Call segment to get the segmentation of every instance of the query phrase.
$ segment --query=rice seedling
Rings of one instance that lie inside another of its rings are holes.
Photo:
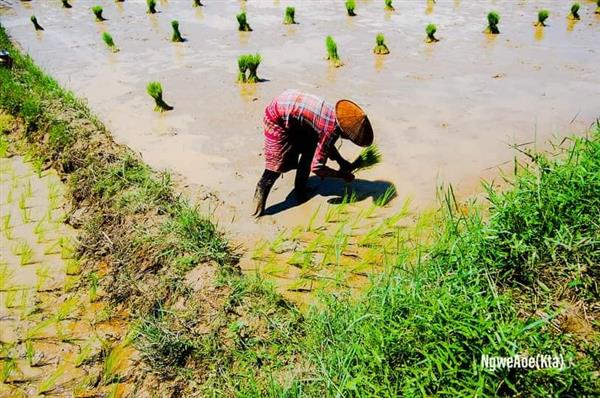
[[[92,343],[90,340],[85,346],[81,347],[79,354],[76,357],[74,363],[75,367],[79,367],[86,363],[86,361],[90,359],[92,356]]]
[[[241,31],[248,32],[253,30],[250,26],[247,21],[247,16],[245,11],[241,11],[240,13],[236,15],[236,18],[238,22],[238,30]]]
[[[353,163],[354,169],[356,171],[361,171],[366,170],[373,167],[378,164],[382,161],[382,156],[380,151],[376,144],[372,144],[366,148],[364,148],[356,159]]]
[[[16,303],[17,292],[19,291],[12,289],[6,292],[5,299],[5,304],[6,308],[14,308],[16,307],[15,303]]]
[[[571,7],[569,17],[575,20],[580,20],[579,9],[580,11],[580,4],[578,3],[574,3]]]
[[[38,178],[42,178],[42,176],[44,168],[44,163],[45,163],[43,158],[39,156],[32,160],[31,164],[33,169],[35,173]]]
[[[93,303],[94,302],[96,301],[98,294],[99,281],[99,277],[95,272],[91,272],[89,276],[89,288],[88,293],[89,301]]]
[[[173,107],[167,104],[163,99],[163,90],[161,84],[158,82],[150,82],[147,86],[147,92],[155,101],[155,106],[154,111],[158,112],[162,112],[169,111],[173,109]]]
[[[32,263],[33,255],[33,250],[29,244],[26,240],[20,240],[13,248],[13,254],[20,257],[20,265],[27,265]]]
[[[43,381],[39,385],[37,390],[38,394],[44,394],[49,392],[55,389],[58,380],[64,374],[65,370],[65,364],[58,366],[56,370]]]
[[[3,216],[2,217],[2,231],[7,239],[10,240],[12,239],[11,213],[8,213]]]
[[[597,7],[595,11],[595,14],[600,14],[600,0],[597,0]]]
[[[34,232],[37,238],[37,243],[41,243],[45,241],[46,239],[47,226],[44,225],[44,218],[41,218],[36,224],[34,228]]]
[[[32,221],[31,214],[31,209],[26,207],[21,209],[20,208],[20,213],[22,222],[25,224],[27,224],[31,222]]]
[[[200,7],[204,5],[202,3],[201,0],[193,0],[192,6],[195,7]]]
[[[76,311],[79,304],[79,301],[77,297],[72,297],[63,302],[58,308],[55,317],[56,322],[60,322],[65,320],[74,318],[73,313]]]
[[[25,339],[35,339],[40,338],[43,334],[44,331],[50,326],[55,324],[55,319],[53,318],[48,318],[38,323],[34,326],[32,328],[28,329],[25,335]]]
[[[181,35],[179,28],[179,23],[176,19],[171,22],[172,29],[173,31],[171,41],[174,42],[184,42],[185,40]]]
[[[427,43],[431,43],[439,41],[435,36],[436,31],[437,33],[437,28],[435,24],[431,24],[431,23],[426,26]]]
[[[38,22],[37,18],[33,15],[30,18],[31,21],[34,26],[35,30],[38,31],[43,31],[44,29]]]
[[[104,21],[107,19],[103,17],[103,9],[101,6],[97,5],[91,8],[93,14],[98,22]]]
[[[348,16],[356,16],[355,10],[356,6],[356,1],[354,0],[346,0],[345,5],[347,12]]]
[[[61,259],[65,260],[72,259],[75,252],[75,248],[73,242],[69,239],[65,237],[61,237],[58,241],[60,248]]]
[[[373,51],[376,54],[382,55],[389,54],[390,52],[386,44],[385,43],[385,39],[383,34],[379,32],[376,36],[376,45]]]
[[[249,54],[247,57],[248,76],[247,81],[249,83],[255,83],[260,81],[260,79],[257,75],[257,70],[261,62],[262,58],[257,52],[256,54]]]
[[[339,57],[338,51],[337,44],[333,38],[333,37],[329,35],[329,36],[326,37],[326,43],[327,55],[328,53],[327,59],[329,60],[337,67],[341,66],[342,64]]]
[[[317,208],[313,213],[309,219],[309,221],[305,229],[306,232],[310,232],[314,230],[314,222],[320,211],[321,204],[319,204]]]
[[[49,279],[50,279],[51,275],[50,267],[48,266],[44,266],[37,268],[35,272],[37,277],[36,287],[36,291],[40,292],[43,290],[44,286]]]
[[[238,58],[238,76],[237,81],[241,83],[245,83],[247,81],[247,77],[246,75],[248,68],[248,55],[243,55]]]
[[[376,198],[374,202],[375,206],[382,207],[388,204],[393,197],[394,197],[396,193],[396,188],[392,185],[390,185],[383,194]]]
[[[63,238],[62,237],[55,241],[46,248],[43,253],[46,255],[57,254],[61,252],[60,248],[63,240]]]
[[[546,26],[545,21],[548,19],[549,15],[549,11],[544,9],[538,12],[538,20],[536,24],[536,26],[540,26],[544,27]]]
[[[62,0],[62,4],[63,8],[71,8],[73,7],[69,4],[68,0]]]
[[[81,265],[79,261],[75,259],[68,259],[66,263],[66,267],[65,272],[66,274],[71,276],[75,275],[79,275],[81,272]]]
[[[2,263],[4,264],[0,264],[0,291],[4,291],[9,289],[10,285],[10,281],[12,280],[14,273],[14,271],[10,269],[6,263]]]
[[[7,204],[11,204],[13,201],[13,196],[14,194],[12,189],[9,189],[7,194],[6,201]]]
[[[31,340],[26,340],[25,343],[25,356],[29,364],[29,366],[33,366],[34,362],[35,352],[36,354],[35,348]]]
[[[157,12],[156,8],[157,2],[156,4],[156,0],[146,0],[147,8],[147,13],[150,14],[154,14]]]
[[[282,23],[287,24],[296,24],[295,17],[295,8],[293,7],[289,7],[289,6],[285,8],[284,22]]]
[[[116,46],[114,42],[113,38],[111,34],[107,32],[103,32],[101,36],[103,41],[112,52],[118,52],[119,50]]]
[[[0,372],[0,382],[5,383],[13,373],[17,370],[17,366],[15,361],[14,359],[9,357],[2,360],[2,369]]]
[[[396,9],[393,6],[392,2],[394,1],[390,0],[384,0],[385,8],[385,9],[389,11],[393,11]]]
[[[492,34],[499,34],[500,32],[498,28],[499,20],[500,22],[500,17],[498,13],[494,11],[488,13],[487,17],[488,25],[486,29],[486,32]]]
[[[6,158],[9,152],[9,143],[7,139],[2,135],[0,135],[0,158]]]

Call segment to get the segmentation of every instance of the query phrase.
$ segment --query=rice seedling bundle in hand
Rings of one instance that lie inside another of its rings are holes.
[[[167,104],[162,98],[163,92],[161,84],[158,82],[150,82],[147,86],[147,91],[150,96],[155,100],[155,106],[154,110],[157,112],[161,112],[168,111],[173,109],[173,107]]]
[[[114,52],[118,52],[119,50],[116,46],[112,37],[108,32],[103,32],[102,35],[102,39],[109,48]]]
[[[437,33],[437,28],[435,24],[428,24],[426,27],[427,41],[430,43],[440,41],[435,36],[436,31]]]
[[[538,26],[546,26],[545,21],[548,19],[549,15],[549,11],[548,11],[544,9],[538,12],[538,22],[535,24]]]
[[[249,54],[247,57],[248,76],[247,81],[249,83],[255,83],[261,80],[257,77],[257,70],[261,62],[262,58],[257,52],[256,54]]]
[[[580,18],[579,12],[580,8],[580,4],[578,3],[574,3],[571,7],[570,12],[570,16],[572,19],[579,20]]]
[[[43,31],[44,29],[38,22],[36,17],[33,14],[30,18],[31,21],[34,26],[35,30],[38,31]]]
[[[62,4],[63,8],[71,8],[73,7],[69,4],[68,0],[62,0]]]
[[[384,0],[385,5],[385,9],[389,11],[393,11],[396,9],[393,7],[392,0]]]
[[[379,33],[376,37],[376,45],[373,51],[376,54],[383,55],[391,53],[385,43],[385,39],[383,34]]]
[[[498,13],[494,11],[488,13],[487,18],[488,22],[488,26],[486,30],[489,33],[494,34],[498,34],[500,33],[497,25],[499,24],[500,18],[500,17]]]
[[[247,16],[245,11],[241,11],[240,14],[236,15],[236,18],[238,22],[238,30],[248,32],[253,30],[251,28],[247,21]]]
[[[156,9],[156,0],[146,0],[147,6],[147,13],[150,14],[154,14],[157,12]]]
[[[295,19],[295,8],[293,7],[286,7],[284,18],[284,24],[296,24]]]
[[[173,29],[172,40],[174,42],[184,42],[185,40],[181,35],[180,31],[179,30],[179,23],[177,20],[173,20],[171,23],[172,29]]]
[[[595,11],[596,14],[600,14],[600,0],[597,0],[597,7]]]
[[[342,64],[340,60],[338,52],[337,45],[334,39],[330,35],[326,37],[327,60],[328,59],[329,60],[337,67],[341,66]]]
[[[203,6],[203,3],[202,5],[201,0],[193,0],[193,7],[198,7]]]
[[[356,172],[368,169],[373,167],[378,164],[382,161],[382,156],[380,151],[376,145],[373,144],[363,149],[357,158],[353,163],[353,168]]]
[[[355,10],[356,6],[356,4],[355,0],[346,0],[345,5],[347,12],[348,15],[351,16],[356,16]]]
[[[97,6],[93,6],[91,9],[96,18],[96,21],[102,21],[107,20],[103,17],[102,12],[103,14],[103,9],[101,6],[95,5]]]

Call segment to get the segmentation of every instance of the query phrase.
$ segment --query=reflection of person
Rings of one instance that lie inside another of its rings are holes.
[[[358,105],[348,100],[340,100],[334,106],[319,97],[294,90],[286,90],[272,101],[265,110],[264,123],[264,155],[266,164],[264,172],[257,185],[254,198],[253,216],[261,216],[264,211],[267,197],[276,179],[283,173],[296,168],[295,192],[301,200],[305,199],[307,181],[311,171],[321,178],[328,177],[342,178],[348,182],[354,179],[352,171],[357,167],[343,158],[334,146],[339,137],[350,140],[357,145],[364,147],[369,146],[373,141],[373,131],[367,116]],[[338,162],[339,170],[335,170],[325,166],[328,159]]]

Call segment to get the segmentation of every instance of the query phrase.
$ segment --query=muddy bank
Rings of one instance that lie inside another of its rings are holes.
[[[315,198],[298,208],[285,201],[294,177],[284,176],[269,201],[271,215],[257,224],[246,215],[255,184],[262,168],[261,112],[273,96],[289,86],[317,93],[331,100],[349,96],[364,106],[370,115],[385,157],[384,164],[364,175],[363,193],[379,193],[381,186],[371,181],[389,181],[397,186],[400,198],[413,197],[417,203],[431,203],[437,181],[452,183],[465,195],[477,189],[478,178],[514,156],[507,144],[542,143],[554,132],[566,134],[585,130],[598,114],[600,82],[596,69],[600,36],[600,17],[594,14],[593,2],[582,3],[582,20],[576,23],[566,21],[567,9],[550,0],[512,5],[493,2],[439,1],[435,4],[397,3],[395,12],[386,12],[379,2],[358,2],[356,18],[347,17],[341,4],[330,2],[299,2],[295,6],[298,25],[282,25],[284,5],[279,2],[263,1],[244,4],[253,33],[237,33],[235,15],[239,10],[240,2],[208,2],[204,8],[192,8],[188,2],[159,2],[160,14],[146,15],[144,1],[105,5],[106,22],[96,23],[89,9],[94,1],[77,1],[72,9],[63,9],[53,2],[19,2],[10,0],[2,2],[1,18],[10,33],[36,61],[68,88],[88,99],[93,110],[107,123],[117,140],[140,152],[150,165],[179,172],[188,182],[218,193],[225,210],[220,220],[233,232],[274,235],[277,228],[298,224],[335,193],[326,185],[317,190]],[[258,74],[269,81],[250,87],[236,84],[236,59],[239,54],[259,51],[264,58]],[[175,111],[160,115],[152,113],[152,101],[145,94],[145,84],[152,79],[162,81],[167,102],[175,106]],[[324,38],[329,33],[336,38],[344,67],[332,70],[325,60]],[[501,13],[500,34],[494,38],[483,34],[486,14],[492,8]],[[371,54],[377,32],[384,32],[391,54],[384,57]],[[538,9],[544,6],[552,11],[548,26],[541,31],[532,27]],[[435,21],[441,41],[432,46],[424,43],[424,26]],[[170,20],[178,19],[187,43],[170,43]],[[107,50],[99,37],[102,31],[110,31],[121,51],[115,54]],[[47,30],[35,33],[28,19],[33,12]],[[341,153],[354,155],[356,149],[345,143]]]

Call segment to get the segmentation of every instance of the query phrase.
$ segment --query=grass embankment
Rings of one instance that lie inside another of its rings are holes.
[[[80,229],[77,256],[81,261],[84,275],[80,288],[86,290],[91,286],[105,294],[102,298],[118,313],[120,309],[128,310],[135,334],[134,342],[141,358],[127,374],[102,380],[100,384],[124,381],[134,384],[136,389],[160,391],[160,395],[172,393],[184,394],[217,386],[216,395],[231,394],[247,376],[245,369],[250,373],[259,360],[266,369],[279,362],[279,350],[290,348],[274,343],[281,338],[279,330],[290,331],[289,325],[297,324],[300,316],[294,310],[255,281],[242,278],[236,265],[237,256],[213,222],[175,192],[169,174],[153,172],[130,150],[113,142],[105,127],[90,112],[84,103],[62,88],[12,45],[4,30],[0,26],[0,48],[8,49],[14,57],[13,69],[0,68],[0,109],[18,118],[23,124],[19,134],[3,136],[2,141],[21,141],[49,167],[53,167],[66,183],[66,195],[72,206],[68,222]],[[111,362],[110,349],[95,360]],[[96,277],[98,269],[106,270],[100,280]],[[257,374],[256,379],[268,376]]]
[[[79,252],[88,273],[103,262],[110,269],[100,281],[112,306],[129,308],[137,325],[135,341],[143,361],[135,366],[146,368],[154,378],[135,371],[128,376],[141,388],[155,386],[160,376],[160,396],[168,392],[182,397],[198,391],[210,396],[493,396],[497,395],[546,396],[593,396],[600,388],[598,377],[600,346],[598,342],[598,284],[600,252],[600,126],[588,138],[572,139],[556,159],[535,154],[527,165],[518,165],[505,193],[488,187],[489,207],[485,212],[477,204],[458,205],[449,192],[433,224],[431,237],[423,242],[399,239],[385,250],[383,269],[388,270],[373,281],[373,287],[358,299],[340,294],[325,294],[323,304],[303,316],[257,282],[238,276],[235,255],[212,223],[176,194],[167,175],[154,173],[128,150],[113,143],[103,127],[84,106],[38,70],[29,59],[17,54],[14,71],[0,70],[0,107],[26,121],[25,139],[68,180],[69,195],[77,211],[71,221],[84,227]],[[500,356],[549,354],[564,356],[566,369],[486,370],[481,367],[481,355]],[[0,31],[0,46],[14,50]]]

